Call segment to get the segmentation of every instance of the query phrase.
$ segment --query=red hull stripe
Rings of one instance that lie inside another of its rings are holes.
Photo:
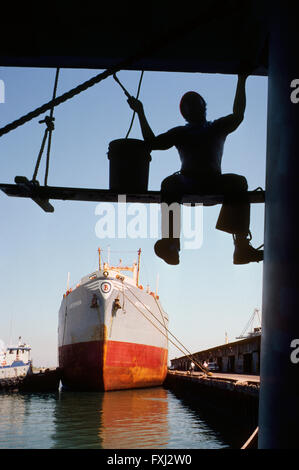
[[[167,349],[152,346],[114,341],[92,341],[59,347],[59,365],[63,371],[63,375],[62,384],[70,388],[80,390],[113,390],[133,388],[154,386],[162,384],[166,376],[167,370]]]

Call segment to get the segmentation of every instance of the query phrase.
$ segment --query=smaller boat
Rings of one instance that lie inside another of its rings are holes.
[[[21,337],[19,337],[18,345],[13,346],[9,346],[5,349],[0,351],[0,380],[5,379],[11,379],[15,378],[24,377],[29,373],[32,372],[31,347],[23,342],[21,341]]]

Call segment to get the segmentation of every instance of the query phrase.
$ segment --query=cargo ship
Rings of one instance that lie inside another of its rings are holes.
[[[139,284],[140,260],[141,250],[138,251],[138,262],[134,262],[132,266],[122,266],[121,260],[118,266],[112,266],[107,262],[101,263],[101,249],[98,249],[99,257],[99,269],[85,276],[72,288],[68,288],[64,294],[59,311],[58,340],[58,356],[61,373],[61,384],[64,389],[83,391],[107,391],[159,386],[164,382],[167,372],[168,348],[168,315],[162,308],[157,292],[153,292]]]

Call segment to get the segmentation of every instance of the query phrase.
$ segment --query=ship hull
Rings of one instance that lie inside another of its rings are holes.
[[[15,378],[24,377],[31,371],[31,363],[27,363],[19,362],[13,364],[9,366],[4,366],[0,367],[0,380],[3,379],[11,379]]]
[[[59,366],[62,370],[62,384],[64,388],[75,390],[105,391],[158,386],[164,383],[167,372],[168,347],[167,330],[168,318],[157,300],[152,296],[131,285],[127,286],[120,284],[113,279],[104,278],[99,274],[96,280],[88,281],[64,298],[60,309],[59,320]],[[110,288],[109,293],[103,293],[101,287],[103,283]],[[122,308],[113,309],[117,298]]]
[[[59,349],[59,362],[63,372],[63,384],[65,388],[80,390],[97,390],[104,391],[148,387],[161,385],[165,378],[167,370],[167,350],[151,346],[133,343],[107,341],[106,344],[102,341],[92,341],[65,346]],[[103,351],[106,349],[106,355],[105,360]],[[84,358],[84,360],[78,360],[78,356]]]

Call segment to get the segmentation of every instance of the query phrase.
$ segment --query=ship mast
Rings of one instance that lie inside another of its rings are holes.
[[[101,267],[101,248],[98,248],[99,260],[99,272],[102,268]]]
[[[138,262],[137,271],[136,284],[137,288],[139,284],[139,279],[140,265],[141,249],[142,248],[139,248],[138,253]]]
[[[138,251],[138,256],[137,271],[136,268],[136,261],[133,266],[134,267],[125,266],[121,266],[121,265],[114,267],[115,266],[110,266],[109,262],[109,258],[107,263],[104,262],[103,267],[103,269],[108,269],[118,271],[131,271],[136,273],[136,285],[138,288],[139,284],[140,263],[141,255],[141,247]],[[99,270],[102,270],[101,249],[102,248],[98,248]],[[110,246],[108,249],[108,255],[110,259]]]

